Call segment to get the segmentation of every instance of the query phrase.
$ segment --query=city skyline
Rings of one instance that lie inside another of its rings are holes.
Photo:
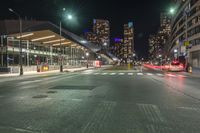
[[[57,0],[50,2],[46,0],[40,1],[39,4],[42,9],[37,9],[39,3],[36,1],[32,1],[28,3],[23,0],[12,0],[8,1],[3,1],[4,5],[1,7],[0,11],[2,12],[1,19],[5,18],[10,19],[17,18],[8,12],[7,7],[11,7],[18,11],[22,16],[23,18],[45,20],[51,21],[59,25],[59,15],[61,8],[65,8],[71,12],[76,15],[77,22],[72,22],[74,23],[67,22],[63,24],[66,28],[80,35],[83,34],[83,31],[91,26],[91,22],[94,18],[103,19],[109,20],[111,28],[111,39],[117,36],[123,36],[123,29],[122,25],[127,22],[132,21],[134,25],[136,34],[135,41],[135,48],[140,56],[147,56],[148,48],[148,37],[150,33],[154,33],[159,26],[159,16],[160,12],[168,10],[170,4],[170,0],[161,1],[155,0],[154,2],[146,0],[138,1],[133,4],[132,5],[132,1],[126,0],[124,2],[106,1],[93,1],[89,0],[79,1],[73,1],[69,0],[65,1],[57,1]],[[116,7],[111,10],[108,8],[111,6]],[[152,18],[150,19],[144,15],[146,14]],[[22,8],[21,7],[22,5],[26,5]],[[150,23],[145,23],[148,21]]]

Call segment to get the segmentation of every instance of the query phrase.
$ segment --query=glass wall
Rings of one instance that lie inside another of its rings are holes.
[[[59,47],[61,46],[55,46],[38,43],[26,41],[22,41],[22,64],[25,66],[31,66],[44,64],[53,65],[60,65],[61,61],[63,63],[64,67],[71,66],[79,66],[83,65],[85,53],[86,49],[81,46],[77,45],[75,46],[77,47],[71,47],[70,45]],[[9,37],[1,36],[0,51],[1,55],[0,62],[0,66],[18,66],[19,64],[20,55],[20,51],[19,47],[20,41],[11,37]]]

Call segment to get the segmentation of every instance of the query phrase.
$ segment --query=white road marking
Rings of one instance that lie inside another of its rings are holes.
[[[162,74],[158,73],[155,75],[160,76],[165,76]]]
[[[188,110],[199,111],[200,109],[192,107],[176,107],[179,109]]]
[[[94,73],[94,75],[99,75],[101,73]]]
[[[107,75],[109,73],[103,73],[100,75]]]
[[[129,76],[130,74],[130,76],[134,74],[132,73],[128,73]]]
[[[125,73],[120,73],[117,75],[125,75]]]
[[[182,75],[178,75],[179,77],[186,78],[188,76]]]
[[[117,105],[116,102],[109,102],[106,101],[102,102],[96,105],[97,106],[94,112],[90,117],[89,121],[88,122],[84,124],[82,131],[82,133],[91,133],[96,131],[100,129],[99,127],[102,127],[106,120],[110,118],[112,113],[113,113],[116,105]]]
[[[110,75],[116,75],[116,73],[110,73]]]
[[[84,75],[88,75],[92,73],[83,73]]]
[[[84,100],[80,99],[72,99],[70,100],[80,102]]]
[[[154,74],[150,73],[147,73],[148,76],[152,76]]]
[[[41,82],[43,80],[34,80],[32,81],[28,81],[20,82],[20,84],[28,84],[32,83]]]
[[[137,75],[141,75],[140,76],[145,74],[141,73],[137,73]]]
[[[149,121],[154,122],[161,123],[166,121],[162,115],[160,109],[159,110],[158,106],[151,104],[137,104],[141,112],[145,114],[146,117]]]

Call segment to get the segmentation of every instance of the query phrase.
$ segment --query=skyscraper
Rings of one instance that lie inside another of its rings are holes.
[[[106,45],[108,47],[110,44],[110,27],[109,22],[108,20],[94,19],[93,22],[93,34],[94,32],[97,36],[99,45],[102,46]]]
[[[171,15],[170,15],[167,13],[161,13],[160,16],[160,29],[161,27],[160,31],[161,30],[163,34],[165,34],[169,36],[169,35],[171,31]]]
[[[123,39],[119,38],[114,38],[114,44],[111,48],[111,50],[110,50],[113,54],[114,55],[120,59],[122,58],[123,54]]]
[[[124,47],[123,45],[124,49],[123,47],[124,52],[123,54],[123,58],[127,64],[128,62],[128,61],[132,59],[134,51],[134,31],[133,24],[134,23],[130,22],[129,23],[124,25]]]
[[[85,38],[90,42],[94,44],[98,45],[98,38],[96,34],[92,32],[85,32],[84,35]]]

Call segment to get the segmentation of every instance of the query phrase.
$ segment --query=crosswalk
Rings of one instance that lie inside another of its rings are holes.
[[[187,76],[179,74],[162,73],[153,73],[137,72],[131,72],[133,73],[129,72],[97,72],[95,73],[81,73],[84,75],[94,75],[98,76],[96,75],[103,76],[152,76],[167,77],[172,77],[176,78],[174,77],[186,78]]]

